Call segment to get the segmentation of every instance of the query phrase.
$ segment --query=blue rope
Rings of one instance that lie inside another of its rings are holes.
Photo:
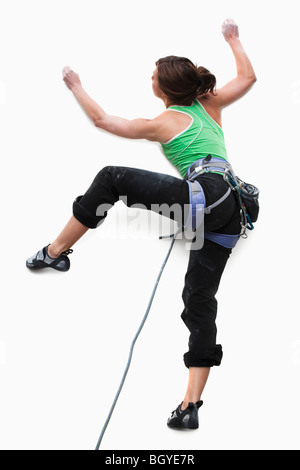
[[[144,325],[149,314],[156,291],[162,274],[170,255],[174,245],[177,234],[183,229],[179,229],[177,232],[169,237],[167,238],[172,238],[172,242],[162,266],[156,281],[149,303],[145,314],[134,338],[131,345],[130,350],[129,356],[122,379],[115,397],[107,418],[105,422],[98,440],[95,450],[98,451],[100,448],[101,443],[117,402],[125,381],[132,359],[134,346],[141,332]],[[160,238],[165,238],[164,236]]]

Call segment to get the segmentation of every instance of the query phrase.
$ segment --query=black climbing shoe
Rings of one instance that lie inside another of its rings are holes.
[[[176,410],[172,412],[172,416],[168,420],[167,425],[171,428],[184,429],[182,428],[191,429],[198,429],[199,426],[198,413],[199,408],[203,405],[203,401],[199,401],[195,403],[190,402],[187,408],[182,412],[181,407],[182,403],[178,406]]]
[[[26,263],[27,268],[34,270],[38,270],[46,268],[52,268],[59,271],[65,272],[70,269],[70,261],[68,257],[73,251],[71,249],[61,253],[59,257],[55,258],[51,258],[48,254],[48,245],[39,251],[34,255],[27,260]]]

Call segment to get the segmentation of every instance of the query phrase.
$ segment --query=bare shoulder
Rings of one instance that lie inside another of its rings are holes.
[[[152,123],[155,123],[156,133],[156,140],[162,143],[167,142],[177,135],[182,132],[190,126],[192,118],[188,115],[182,112],[177,112],[170,109],[165,111],[154,119]]]
[[[199,97],[198,96],[198,100],[204,108],[207,113],[214,119],[221,128],[222,126],[221,113],[221,109],[219,105],[217,92],[216,90],[216,94],[208,93]]]

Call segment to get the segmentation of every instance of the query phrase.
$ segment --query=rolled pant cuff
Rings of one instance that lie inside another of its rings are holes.
[[[99,219],[96,215],[94,216],[88,213],[86,209],[80,204],[80,200],[81,200],[83,196],[78,196],[73,203],[73,214],[76,219],[82,224],[87,227],[91,229],[97,228],[98,222],[99,224]]]
[[[220,366],[222,359],[223,355],[222,346],[220,345],[215,345],[214,347],[208,348],[199,349],[196,353],[189,351],[184,356],[184,363],[187,368],[192,367],[207,367]]]

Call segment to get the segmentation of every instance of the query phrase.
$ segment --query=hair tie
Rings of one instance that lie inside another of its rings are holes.
[[[201,87],[202,84],[200,79],[197,79],[196,81],[196,85],[197,87]]]

